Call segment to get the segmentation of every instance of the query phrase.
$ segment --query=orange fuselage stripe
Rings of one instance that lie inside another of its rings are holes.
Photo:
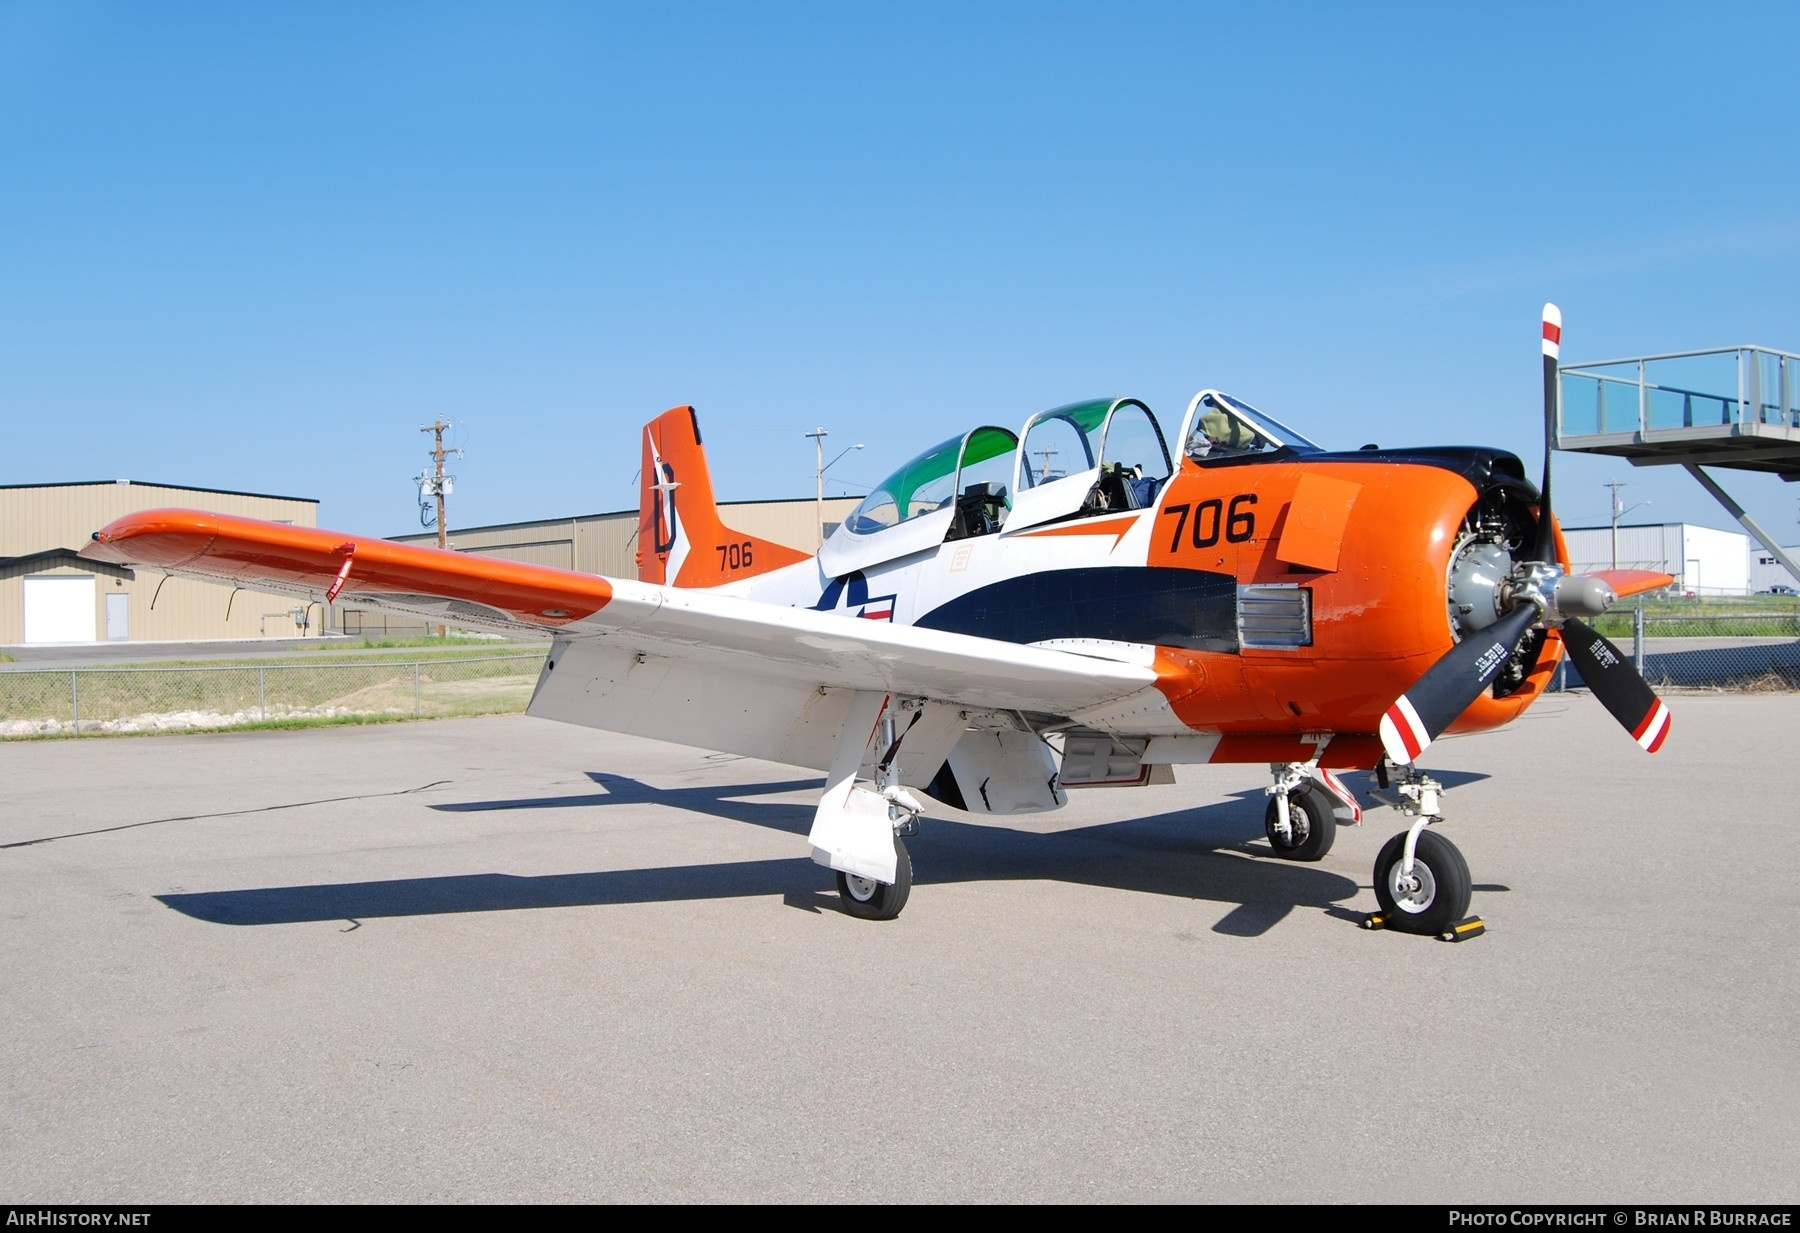
[[[1135,526],[1141,511],[1120,517],[1094,519],[1055,524],[1042,528],[1034,528],[1016,533],[1018,538],[1077,536],[1112,536],[1115,549],[1119,542]]]

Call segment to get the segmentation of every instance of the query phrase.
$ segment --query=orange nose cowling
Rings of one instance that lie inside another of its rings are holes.
[[[1270,761],[1310,757],[1314,743],[1298,740],[1303,734],[1334,733],[1324,762],[1334,766],[1372,766],[1381,754],[1376,728],[1384,710],[1446,652],[1453,643],[1446,598],[1448,568],[1461,525],[1478,495],[1470,481],[1445,468],[1402,462],[1338,463],[1312,462],[1204,472],[1184,469],[1161,508],[1220,499],[1220,483],[1231,483],[1237,510],[1254,515],[1254,535],[1234,544],[1223,536],[1203,549],[1167,534],[1154,537],[1150,563],[1229,572],[1239,583],[1304,588],[1310,602],[1312,642],[1299,647],[1242,647],[1238,655],[1167,649],[1158,657],[1159,686],[1178,716],[1194,728],[1226,732],[1219,760]],[[1465,731],[1498,726],[1518,716],[1546,688],[1561,652],[1561,640],[1551,632],[1523,686],[1504,699],[1479,698],[1451,729]]]

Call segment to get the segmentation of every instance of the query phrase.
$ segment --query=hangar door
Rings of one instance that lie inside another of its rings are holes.
[[[68,576],[40,575],[23,578],[24,614],[24,639],[26,643],[91,642],[96,640],[95,579],[91,576]]]

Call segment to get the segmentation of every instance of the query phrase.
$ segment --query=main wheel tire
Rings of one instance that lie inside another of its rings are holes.
[[[838,871],[837,883],[844,910],[850,915],[873,920],[889,920],[898,917],[908,899],[913,879],[913,873],[907,847],[897,836],[894,841],[896,857],[895,882],[890,885]]]
[[[1374,888],[1388,928],[1422,934],[1437,934],[1468,915],[1473,883],[1466,861],[1453,843],[1436,833],[1423,830],[1417,840],[1412,878],[1406,879],[1401,874],[1406,837],[1405,831],[1394,836],[1381,848],[1374,866]]]
[[[1270,796],[1265,814],[1265,831],[1275,855],[1283,859],[1308,862],[1320,861],[1330,851],[1335,839],[1336,823],[1329,795],[1323,790],[1309,783],[1288,796],[1290,837],[1284,840],[1277,829],[1278,817],[1276,798]]]

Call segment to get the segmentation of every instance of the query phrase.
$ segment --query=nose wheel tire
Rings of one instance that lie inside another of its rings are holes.
[[[841,871],[837,872],[837,884],[844,911],[849,915],[872,920],[888,920],[896,918],[905,906],[910,893],[913,875],[909,854],[903,841],[897,836],[894,841],[896,856],[895,882],[890,885]]]
[[[1289,795],[1289,833],[1285,838],[1280,834],[1277,801],[1271,796],[1265,812],[1265,832],[1276,856],[1287,860],[1313,862],[1323,859],[1332,847],[1335,838],[1336,822],[1329,797],[1323,790],[1307,784]]]
[[[1467,863],[1455,845],[1434,831],[1422,831],[1418,837],[1413,868],[1409,875],[1402,872],[1406,833],[1396,834],[1381,848],[1374,866],[1374,888],[1388,928],[1426,935],[1438,934],[1467,916],[1473,887]]]

